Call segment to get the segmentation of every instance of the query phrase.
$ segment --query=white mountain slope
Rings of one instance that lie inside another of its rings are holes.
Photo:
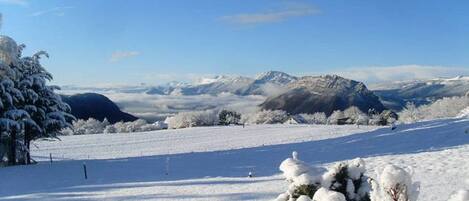
[[[437,99],[445,97],[460,96],[469,95],[469,76],[458,76],[453,78],[441,78],[425,80],[402,81],[400,82],[375,84],[370,86],[374,91],[374,93],[380,97],[385,105],[394,109],[400,109],[409,101],[413,102],[418,105],[422,104],[426,104]]]
[[[469,135],[465,132],[469,127],[469,119],[443,119],[399,126],[393,132],[388,128],[340,126],[276,125],[267,125],[240,127],[218,127],[196,128],[127,134],[70,136],[62,138],[62,141],[35,143],[38,147],[33,150],[34,157],[42,162],[36,165],[0,168],[0,200],[249,200],[271,200],[287,188],[287,184],[279,174],[278,165],[295,150],[299,151],[301,159],[313,165],[328,166],[332,163],[359,157],[364,158],[367,164],[367,172],[372,175],[386,164],[390,163],[413,170],[413,180],[421,182],[420,201],[446,201],[450,194],[460,189],[469,189],[469,164],[466,159],[469,154]],[[86,181],[83,176],[82,162],[86,162],[89,177]],[[49,152],[54,158],[54,163],[48,164]],[[249,171],[254,172],[254,178],[246,178]],[[168,166],[169,174],[164,175]]]

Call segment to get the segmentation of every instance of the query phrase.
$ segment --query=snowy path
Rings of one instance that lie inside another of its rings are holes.
[[[364,156],[371,174],[385,163],[391,163],[412,168],[416,180],[422,182],[422,193],[420,200],[442,201],[447,199],[449,193],[460,188],[469,187],[469,135],[463,132],[469,128],[469,120],[456,120],[452,119],[424,122],[411,125],[400,126],[396,131],[391,131],[387,128],[377,129],[370,127],[357,129],[352,126],[288,126],[282,125],[254,126],[243,129],[238,127],[222,128],[199,128],[136,134],[121,134],[112,136],[98,135],[65,137],[62,142],[40,143],[40,150],[35,150],[34,155],[47,158],[50,151],[55,154],[64,153],[66,158],[74,159],[60,161],[50,164],[43,162],[35,166],[12,167],[0,169],[0,200],[269,200],[286,189],[286,184],[278,174],[278,164],[294,150],[299,150],[301,159],[311,163],[325,166],[333,162]],[[81,168],[82,159],[86,159],[89,153],[91,159],[86,160],[89,171],[89,179],[84,181]],[[170,157],[170,175],[164,175],[167,152]],[[256,178],[245,178],[250,170],[256,174]]]

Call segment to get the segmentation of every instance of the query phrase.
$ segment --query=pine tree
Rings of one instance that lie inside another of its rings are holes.
[[[21,55],[24,45],[17,46],[14,40],[5,36],[0,36],[0,90],[1,102],[0,106],[1,110],[0,119],[1,144],[7,147],[8,165],[15,165],[18,161],[28,165],[31,161],[29,151],[31,141],[42,138],[56,138],[62,129],[71,126],[69,122],[75,118],[70,114],[70,107],[62,101],[60,96],[54,92],[59,87],[47,85],[47,81],[52,80],[52,75],[45,70],[41,65],[39,60],[43,55],[48,56],[46,52],[41,51],[30,57],[22,57]]]

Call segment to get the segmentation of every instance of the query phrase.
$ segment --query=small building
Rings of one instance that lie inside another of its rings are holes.
[[[306,124],[308,123],[302,116],[298,115],[291,115],[293,116],[289,116],[288,119],[283,123],[286,124]]]

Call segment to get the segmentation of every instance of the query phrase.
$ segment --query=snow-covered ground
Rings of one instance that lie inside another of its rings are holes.
[[[445,119],[400,126],[392,132],[389,128],[343,126],[273,125],[195,128],[127,134],[72,136],[63,137],[62,141],[46,142],[37,142],[32,155],[41,162],[36,165],[0,168],[0,200],[271,200],[286,190],[287,186],[278,169],[280,162],[291,155],[294,150],[299,151],[300,159],[315,165],[326,166],[339,161],[362,157],[367,163],[368,173],[372,176],[385,164],[390,163],[412,170],[414,180],[421,182],[421,201],[443,201],[448,199],[450,192],[469,187],[469,135],[466,131],[469,127],[469,119]],[[84,179],[82,167],[85,161],[88,171],[88,180]],[[55,160],[51,165],[48,161],[50,152]],[[254,172],[255,178],[246,178],[249,171]],[[165,174],[168,165],[169,175]]]

